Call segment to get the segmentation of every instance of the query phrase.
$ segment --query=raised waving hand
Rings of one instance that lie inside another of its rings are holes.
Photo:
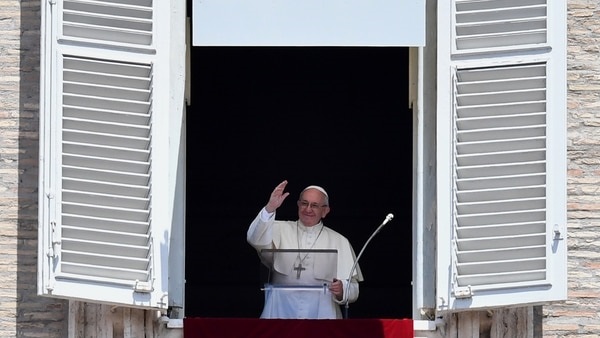
[[[265,207],[266,211],[270,213],[274,212],[277,208],[281,206],[283,202],[288,196],[290,192],[284,192],[286,186],[288,182],[284,180],[275,188],[271,194],[268,202]]]

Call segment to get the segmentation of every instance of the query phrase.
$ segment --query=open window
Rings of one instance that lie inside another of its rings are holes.
[[[68,1],[42,2],[42,51],[40,120],[39,276],[38,293],[42,295],[159,309],[183,304],[182,260],[173,258],[183,243],[184,136],[183,118],[185,67],[185,13],[183,1],[124,0],[104,3]],[[436,252],[435,267],[435,309],[440,312],[546,302],[566,298],[566,94],[566,5],[539,0],[476,1],[456,0],[437,3],[437,55],[435,76],[423,77],[428,82],[420,88],[431,89],[436,80],[436,109],[419,113],[433,125],[420,124],[420,131],[435,132],[435,142],[428,138],[417,155],[421,170],[435,162],[435,170],[426,172],[435,180],[435,194],[418,190],[413,197],[437,212],[424,222],[426,211],[413,217],[425,227],[435,228],[435,245],[416,246],[415,261],[422,263],[425,252]],[[416,300],[432,292],[425,282],[412,290]],[[431,297],[414,302],[426,306]],[[171,245],[174,238],[180,246]]]

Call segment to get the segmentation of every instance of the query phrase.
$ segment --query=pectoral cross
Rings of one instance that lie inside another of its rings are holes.
[[[301,261],[298,265],[293,268],[293,270],[297,271],[297,279],[300,279],[301,272],[304,270],[306,270],[307,269],[302,266],[302,262]]]

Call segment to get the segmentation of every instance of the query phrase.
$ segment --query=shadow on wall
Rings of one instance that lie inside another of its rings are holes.
[[[16,335],[25,337],[32,336],[67,337],[68,301],[64,300],[37,296],[37,278],[38,198],[39,121],[40,63],[40,1],[19,1],[20,9],[6,8],[10,11],[20,10],[20,18],[7,15],[6,18],[20,21],[20,30],[18,74],[11,74],[20,81],[12,86],[8,83],[3,84],[8,88],[16,88],[14,100],[18,100],[18,119],[14,124],[18,125],[18,138],[13,145],[3,142],[3,148],[8,150],[12,147],[16,149],[0,156],[3,160],[0,165],[10,171],[14,169],[18,170],[18,180],[6,180],[18,185],[14,187],[9,187],[9,191],[17,189],[16,200],[9,203],[18,203],[8,209],[18,209],[17,222],[14,226],[17,232],[17,237],[9,238],[16,241],[17,256],[16,269]],[[0,336],[15,335],[14,331],[3,333],[0,328]],[[4,95],[5,105],[10,99]],[[3,70],[5,76],[8,70]],[[15,165],[19,168],[11,167]]]

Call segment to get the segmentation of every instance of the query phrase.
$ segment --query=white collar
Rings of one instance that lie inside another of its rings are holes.
[[[313,226],[308,227],[308,226],[303,225],[301,221],[298,221],[297,224],[298,224],[298,228],[304,232],[312,233],[315,232],[320,231],[323,226],[322,222],[320,222],[316,224]]]

